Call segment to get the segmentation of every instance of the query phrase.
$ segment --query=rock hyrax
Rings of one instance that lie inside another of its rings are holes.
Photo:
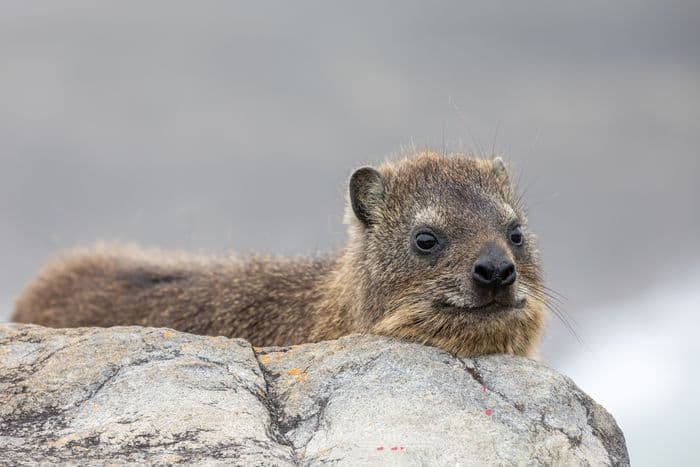
[[[545,315],[545,294],[535,241],[508,172],[501,158],[486,160],[460,154],[444,155],[422,150],[385,163],[376,169],[364,166],[351,174],[345,222],[350,226],[347,246],[336,254],[304,259],[277,259],[261,257],[211,259],[184,254],[141,250],[134,247],[99,247],[65,256],[48,265],[18,299],[13,320],[55,327],[134,325],[168,327],[191,333],[245,338],[257,346],[288,345],[335,338],[350,333],[371,333],[399,337],[435,346],[462,356],[501,352],[531,356],[541,333]]]

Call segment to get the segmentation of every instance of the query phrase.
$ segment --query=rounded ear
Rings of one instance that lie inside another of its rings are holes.
[[[493,169],[497,179],[500,183],[504,185],[509,186],[511,182],[510,173],[508,168],[506,164],[501,157],[495,157],[492,161],[493,165]]]
[[[366,227],[372,223],[378,208],[383,204],[385,192],[385,180],[378,171],[371,167],[363,167],[358,169],[352,174],[349,184],[349,190],[350,200],[353,211],[356,216]]]
[[[512,182],[509,170],[506,164],[501,157],[495,157],[492,161],[495,178],[500,191],[505,195],[512,192],[513,188],[512,186]]]
[[[502,179],[508,179],[509,175],[508,170],[505,163],[501,157],[495,157],[492,162],[493,164],[494,170],[498,177]]]

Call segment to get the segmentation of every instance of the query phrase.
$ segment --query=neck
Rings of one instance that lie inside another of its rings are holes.
[[[314,322],[310,337],[313,341],[335,339],[343,335],[367,331],[362,319],[362,306],[363,302],[361,280],[358,276],[358,264],[357,257],[352,248],[348,247],[336,258],[334,267],[327,276],[322,279],[318,286],[320,290],[319,299],[314,305]]]

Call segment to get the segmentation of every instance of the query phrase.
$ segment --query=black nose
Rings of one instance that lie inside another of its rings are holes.
[[[507,287],[515,282],[517,275],[514,263],[501,252],[489,252],[483,255],[475,262],[472,273],[472,278],[479,286],[490,289],[495,289]]]

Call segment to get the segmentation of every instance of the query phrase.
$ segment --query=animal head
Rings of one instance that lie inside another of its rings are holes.
[[[464,356],[498,352],[531,355],[541,332],[544,320],[544,292],[535,238],[530,229],[507,167],[500,158],[485,160],[462,155],[441,155],[430,152],[422,152],[398,161],[389,162],[377,168],[363,167],[354,172],[349,182],[349,207],[346,220],[350,225],[350,244],[348,252],[359,275],[359,290],[364,309],[354,311],[368,332],[416,340]]]

